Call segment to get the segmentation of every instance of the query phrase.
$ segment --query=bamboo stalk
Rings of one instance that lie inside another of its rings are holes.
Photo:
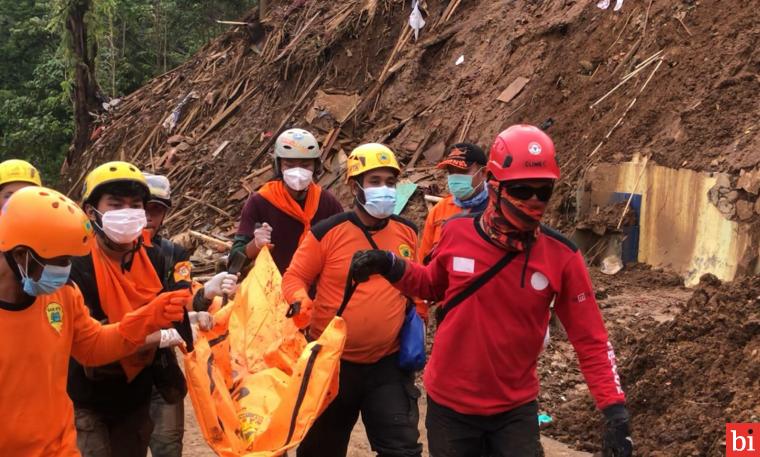
[[[231,249],[232,243],[227,241],[221,240],[194,230],[189,230],[188,233],[193,236],[203,241],[218,245],[218,246],[223,247],[227,249]]]
[[[643,39],[640,37],[634,44],[628,53],[624,57],[612,72],[612,75],[615,75],[621,68],[625,67],[630,59],[635,55],[642,43]]]
[[[691,32],[685,24],[683,20],[680,16],[675,16],[675,17],[683,27],[689,36],[693,36],[692,32]]]
[[[216,206],[191,196],[185,193],[184,197],[192,201],[203,205],[213,210],[226,217],[231,218],[231,215],[226,211]]]
[[[277,62],[289,52],[302,38],[306,31],[312,23],[320,14],[318,11],[315,15],[310,18],[297,34],[279,55],[275,58],[273,62]]]
[[[458,138],[458,142],[463,142],[465,138],[469,131],[471,125],[473,112],[472,110],[469,110],[466,116],[463,124],[462,129]]]
[[[198,202],[193,202],[188,205],[184,207],[180,210],[175,213],[170,214],[165,220],[165,224],[167,224],[172,221],[187,213],[188,212],[198,204]]]
[[[229,25],[233,25],[244,26],[250,25],[252,24],[248,22],[232,21],[221,20],[217,20],[214,22],[221,24]]]
[[[423,140],[419,145],[414,154],[404,169],[406,171],[414,167],[414,166],[421,155],[427,144],[432,137],[436,130],[437,126],[434,128],[429,130],[427,134]]]
[[[257,87],[254,87],[247,92],[237,98],[230,106],[225,109],[222,113],[218,114],[206,130],[199,136],[198,141],[204,137],[210,132],[216,128],[222,123],[245,101],[249,98],[257,91]]]
[[[621,31],[614,42],[607,48],[605,52],[608,52],[620,39],[625,30],[626,29],[632,15],[636,12],[637,8],[634,8],[634,10],[630,12],[627,18]]]
[[[619,83],[604,95],[592,104],[591,103],[590,108],[593,108],[607,98],[618,89],[627,82],[649,65],[656,60],[659,55],[664,51],[660,50],[652,56],[640,64],[631,72],[623,77],[620,83]]]
[[[645,37],[647,28],[648,20],[651,7],[653,0],[650,0],[647,9],[643,28],[642,37]]]
[[[631,203],[633,197],[638,188],[640,182],[646,169],[647,164],[650,156],[646,156],[644,159],[641,172],[639,174],[632,190],[630,194],[625,207],[623,211],[620,219],[617,225],[616,229],[619,230],[627,213]]]
[[[637,70],[643,67],[648,65],[654,60],[661,55],[664,51],[663,49],[662,49],[657,52],[637,65],[633,70]],[[630,75],[625,75],[624,78],[628,76]]]
[[[162,125],[162,120],[160,120],[146,138],[145,140],[135,154],[132,160],[135,162],[137,162],[142,154],[146,146],[152,141],[154,136]]]
[[[293,115],[298,110],[305,99],[311,92],[324,75],[325,70],[323,69],[314,79],[298,99],[291,110],[283,119],[273,134],[265,143],[254,155],[250,163],[255,163],[259,158],[274,142],[276,138]]]

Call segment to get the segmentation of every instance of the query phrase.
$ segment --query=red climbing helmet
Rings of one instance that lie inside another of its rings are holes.
[[[550,137],[543,131],[535,126],[527,125],[514,125],[501,132],[494,141],[490,149],[487,170],[499,181],[526,179],[560,179],[560,170],[556,158],[554,145]]]

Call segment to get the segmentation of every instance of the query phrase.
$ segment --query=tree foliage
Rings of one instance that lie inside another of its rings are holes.
[[[102,100],[127,95],[151,78],[179,65],[201,46],[224,30],[225,26],[216,23],[217,19],[236,19],[244,12],[255,5],[256,0],[226,0],[204,1],[178,0],[0,0],[0,160],[14,157],[25,158],[38,166],[48,182],[54,182],[74,132],[72,104],[73,66],[72,46],[65,25],[67,14],[72,5],[86,1],[90,4],[85,19],[88,32],[88,49],[94,53],[96,77]]]

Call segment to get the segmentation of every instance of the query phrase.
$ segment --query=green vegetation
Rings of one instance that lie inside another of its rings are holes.
[[[235,19],[255,4],[256,0],[226,0],[204,1],[176,0],[0,0],[0,160],[16,157],[28,160],[40,168],[47,182],[54,183],[72,139],[74,131],[73,111],[74,54],[66,25],[72,7],[86,12],[85,19],[88,56],[93,59],[99,99],[106,100],[130,93],[150,79],[180,64],[200,47],[227,27],[216,23],[217,19]]]

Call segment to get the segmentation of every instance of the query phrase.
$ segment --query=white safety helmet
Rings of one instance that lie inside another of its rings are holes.
[[[317,171],[321,162],[321,150],[319,144],[314,136],[309,132],[305,130],[297,128],[293,128],[285,131],[278,136],[275,142],[274,149],[274,170],[276,175],[280,176],[280,168],[278,159],[282,158],[291,159],[314,159],[318,162],[315,171]]]
[[[157,202],[171,209],[171,188],[170,183],[167,177],[162,175],[155,175],[147,172],[143,172],[143,175],[147,181],[150,193],[149,201]]]

